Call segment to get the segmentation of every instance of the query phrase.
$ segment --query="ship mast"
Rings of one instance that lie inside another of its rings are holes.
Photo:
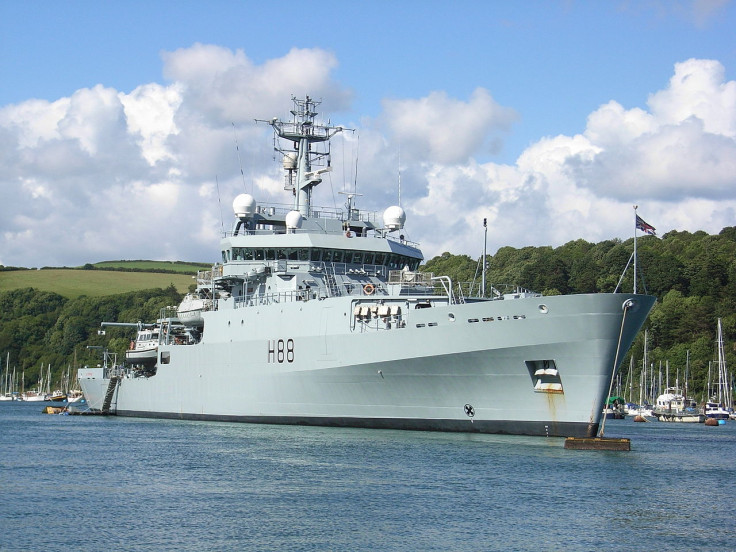
[[[307,218],[310,214],[312,189],[322,181],[321,175],[331,170],[329,139],[344,128],[316,123],[315,118],[318,114],[316,108],[321,103],[307,96],[303,100],[292,96],[294,107],[290,112],[294,118],[289,122],[285,122],[276,117],[269,121],[255,120],[259,122],[264,122],[272,126],[276,136],[291,143],[292,147],[288,149],[282,148],[277,141],[273,149],[284,154],[283,165],[287,172],[285,188],[292,190],[294,197],[293,209]],[[319,147],[322,142],[326,146]],[[323,165],[321,169],[315,168]]]

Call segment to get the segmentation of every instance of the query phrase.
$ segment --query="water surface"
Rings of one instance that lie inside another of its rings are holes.
[[[631,420],[607,421],[606,436],[632,438],[631,452],[565,451],[562,439],[379,430],[259,425],[104,417],[44,415],[39,403],[0,403],[0,551],[44,550],[217,551],[256,550],[597,550],[733,550],[736,529],[731,509],[736,490],[736,421],[715,428],[697,424],[635,423]]]

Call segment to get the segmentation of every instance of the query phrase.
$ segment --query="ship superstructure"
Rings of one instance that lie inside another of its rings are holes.
[[[654,303],[654,297],[621,293],[545,297],[519,288],[496,292],[491,299],[464,297],[448,278],[418,271],[423,256],[417,245],[404,238],[405,211],[399,206],[387,207],[382,216],[357,209],[350,193],[345,210],[312,207],[312,191],[329,169],[329,139],[343,129],[317,122],[317,101],[294,99],[293,119],[263,121],[273,127],[285,173],[284,188],[293,195],[290,205],[259,205],[251,195],[241,194],[232,202],[236,221],[221,242],[221,259],[210,270],[198,274],[196,292],[187,296],[177,312],[163,312],[157,323],[159,340],[155,364],[79,370],[79,380],[91,408],[118,415],[210,420],[565,436],[595,436],[612,376]]]

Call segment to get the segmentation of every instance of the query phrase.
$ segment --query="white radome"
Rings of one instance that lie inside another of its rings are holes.
[[[251,216],[255,213],[256,207],[256,202],[253,196],[244,193],[239,195],[234,199],[232,204],[235,215],[241,218],[246,218]]]
[[[384,212],[383,217],[385,229],[386,228],[390,230],[395,230],[403,228],[406,220],[406,215],[404,209],[398,206],[389,206]]]
[[[303,219],[302,214],[298,211],[293,210],[286,214],[285,219],[285,223],[287,228],[292,229],[296,229],[301,228]]]

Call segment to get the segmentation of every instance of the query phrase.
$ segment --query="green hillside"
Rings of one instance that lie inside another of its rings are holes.
[[[40,291],[52,292],[70,299],[82,296],[97,297],[147,289],[166,288],[173,285],[179,293],[186,293],[194,281],[193,277],[200,270],[210,269],[211,265],[175,262],[153,261],[108,261],[77,268],[57,268],[0,270],[0,292],[32,287]]]

